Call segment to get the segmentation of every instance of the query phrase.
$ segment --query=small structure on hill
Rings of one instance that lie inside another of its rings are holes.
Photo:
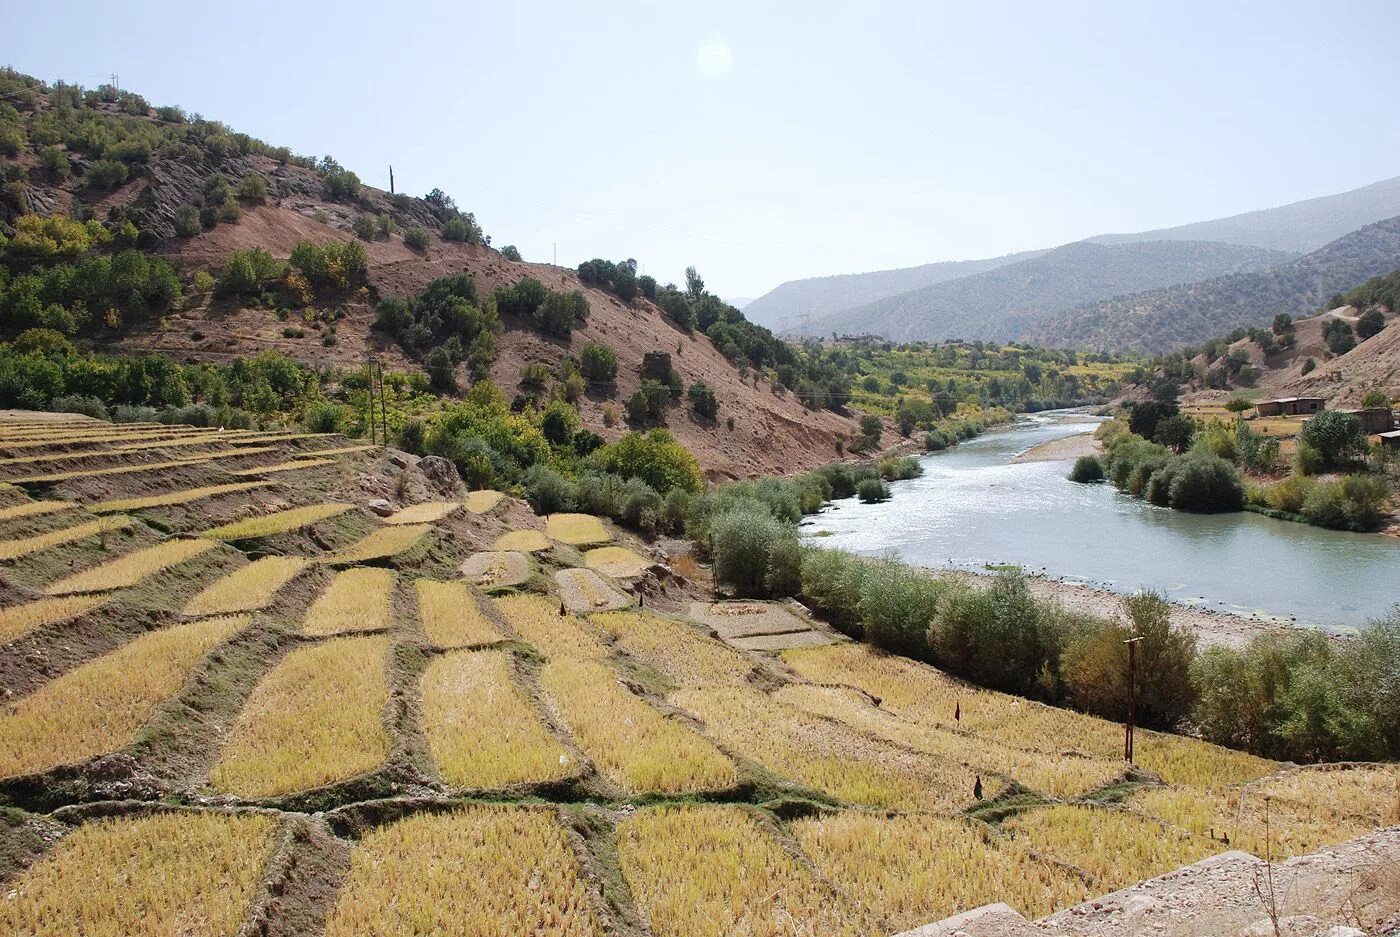
[[[1368,407],[1342,410],[1342,412],[1355,416],[1361,424],[1364,432],[1369,435],[1386,433],[1395,429],[1394,415],[1389,407]]]
[[[1382,445],[1395,450],[1400,450],[1400,431],[1380,432],[1379,438]]]
[[[1325,399],[1320,397],[1285,397],[1259,402],[1256,406],[1257,414],[1262,417],[1292,415],[1309,415],[1317,413],[1325,408]]]

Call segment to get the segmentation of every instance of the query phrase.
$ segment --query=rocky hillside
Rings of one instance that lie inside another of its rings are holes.
[[[1114,298],[1076,308],[1029,324],[1020,334],[1025,341],[1061,347],[1159,352],[1198,343],[1236,328],[1264,326],[1277,314],[1306,315],[1320,308],[1330,297],[1367,279],[1400,267],[1400,216],[1367,226],[1338,239],[1301,258],[1271,270],[1237,274]]]
[[[435,278],[468,272],[482,297],[531,276],[552,290],[581,290],[588,303],[588,319],[566,337],[540,332],[529,318],[504,315],[489,376],[511,397],[530,362],[555,370],[588,341],[610,346],[620,362],[615,384],[594,386],[577,404],[583,425],[611,440],[628,428],[620,416],[624,401],[639,385],[643,355],[665,352],[686,386],[703,380],[720,402],[717,418],[701,419],[684,405],[670,408],[665,422],[713,478],[740,477],[812,467],[835,458],[837,435],[856,436],[854,419],[828,411],[807,411],[794,396],[725,357],[701,331],[688,332],[641,295],[626,303],[612,292],[580,281],[574,269],[510,260],[443,194],[418,199],[361,185],[336,189],[349,173],[328,160],[316,163],[172,108],[153,108],[135,94],[43,87],[9,73],[10,99],[0,112],[6,147],[0,158],[7,184],[0,199],[0,222],[7,226],[26,214],[125,219],[137,226],[141,247],[171,260],[187,290],[164,315],[127,319],[114,327],[84,329],[79,338],[102,350],[136,353],[158,351],[185,361],[224,361],[273,348],[313,366],[359,366],[374,352],[395,370],[422,370],[421,354],[408,352],[373,326],[375,302],[386,297],[411,297]],[[357,227],[369,264],[364,286],[333,296],[334,342],[297,319],[289,321],[265,303],[199,292],[190,286],[199,271],[217,276],[233,252],[257,247],[285,260],[297,244],[357,240]],[[410,229],[426,234],[424,246],[410,247],[403,239]],[[24,323],[3,321],[0,326],[12,337]],[[461,223],[452,240],[444,238],[447,222]],[[467,367],[457,367],[459,387],[466,388]],[[227,193],[211,201],[211,188]],[[203,223],[190,223],[197,207]]]
[[[812,334],[870,332],[896,341],[962,339],[1005,341],[1020,340],[1033,323],[1056,312],[1112,296],[1234,273],[1265,270],[1290,259],[1290,255],[1256,248],[1213,243],[1164,241],[1109,246],[1085,242],[1070,244],[1016,263],[868,303],[810,322]]]

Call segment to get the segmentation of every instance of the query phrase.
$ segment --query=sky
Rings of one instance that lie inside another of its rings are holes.
[[[1394,0],[1319,2],[827,2],[391,3],[205,3],[0,0],[0,61],[28,74],[95,86],[112,76],[157,104],[176,104],[298,153],[333,156],[370,184],[387,188],[390,163],[400,190],[420,195],[438,186],[475,214],[497,246],[514,243],[528,259],[574,265],[590,257],[633,258],[657,280],[682,282],[685,266],[697,266],[711,290],[728,298],[755,297],[789,279],[1000,255],[1105,233],[1142,230],[1208,219],[1356,188],[1400,173],[1400,112],[1393,93],[1400,6]]]

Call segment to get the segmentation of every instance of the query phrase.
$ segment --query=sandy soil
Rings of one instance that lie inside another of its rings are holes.
[[[1011,460],[1013,464],[1035,462],[1072,460],[1084,455],[1093,455],[1102,451],[1102,444],[1092,436],[1094,426],[1087,426],[1084,433],[1046,442],[1018,454]]]

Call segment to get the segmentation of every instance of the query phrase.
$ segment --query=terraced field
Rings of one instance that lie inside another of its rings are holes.
[[[1121,726],[963,684],[931,667],[849,642],[793,606],[720,601],[656,575],[652,549],[591,516],[535,517],[518,498],[408,479],[434,496],[375,515],[366,505],[413,464],[348,439],[300,433],[209,433],[208,429],[38,418],[0,423],[0,701],[0,933],[134,935],[182,933],[672,935],[885,935],[998,899],[1036,917],[1232,846],[1290,856],[1376,828],[1396,806],[1395,766],[1300,770],[1177,736],[1140,733],[1136,770],[1120,761]]]

